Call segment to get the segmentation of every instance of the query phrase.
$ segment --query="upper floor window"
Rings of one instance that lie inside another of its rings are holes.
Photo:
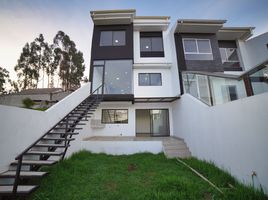
[[[183,38],[183,46],[185,58],[185,60],[213,60],[213,56],[212,51],[211,44],[209,39],[205,39]]]
[[[239,62],[239,59],[237,53],[237,49],[235,48],[220,48],[220,52],[222,61],[222,63],[231,62]]]
[[[139,73],[139,86],[161,86],[162,84],[161,73]]]
[[[140,53],[141,57],[164,57],[163,41],[162,36],[162,32],[140,32]]]
[[[101,31],[100,38],[100,46],[124,46],[126,43],[125,39],[126,35],[125,31]]]

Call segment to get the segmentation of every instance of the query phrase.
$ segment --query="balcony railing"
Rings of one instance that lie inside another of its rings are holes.
[[[213,73],[202,72],[188,71],[183,71],[182,74],[184,92],[190,94],[210,106],[217,105],[229,102],[235,100],[262,93],[268,92],[268,61],[246,72],[239,76],[225,74]]]

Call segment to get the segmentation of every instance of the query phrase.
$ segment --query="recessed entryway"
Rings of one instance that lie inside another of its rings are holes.
[[[170,134],[169,119],[169,114],[168,109],[137,109],[136,112],[136,136],[163,136],[169,136]]]

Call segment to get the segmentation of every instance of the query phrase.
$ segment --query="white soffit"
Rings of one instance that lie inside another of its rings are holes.
[[[252,36],[252,29],[253,31],[254,27],[224,27],[218,31],[217,36],[218,40],[246,40],[250,37]]]
[[[108,10],[92,11],[90,12],[91,16],[92,19],[95,25],[107,25],[126,24],[131,24],[136,13],[136,10],[134,9],[130,9],[128,10]]]
[[[133,66],[134,69],[167,69],[171,68],[172,64],[173,63],[134,63]]]
[[[177,25],[175,31],[175,32],[180,33],[214,33],[218,32],[219,29],[221,29],[226,20],[211,20],[205,19],[201,20],[197,19],[180,19],[178,20],[177,21]]]
[[[170,23],[170,17],[168,16],[137,16],[139,17],[135,17],[133,22],[134,30],[137,31],[163,31],[167,30],[168,27]]]

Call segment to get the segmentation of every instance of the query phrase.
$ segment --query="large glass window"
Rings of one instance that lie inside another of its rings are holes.
[[[189,38],[191,39],[183,38],[183,45],[185,57],[186,60],[213,60],[213,56],[211,46],[210,40],[208,39],[195,39]]]
[[[220,48],[220,52],[222,61],[222,63],[229,62],[239,62],[238,56],[237,53],[237,49],[235,48]]]
[[[140,45],[141,57],[162,57],[164,56],[163,41],[162,36],[162,32],[141,32],[140,35]]]
[[[160,86],[162,85],[161,74],[162,73],[139,73],[139,86]]]
[[[128,123],[128,110],[126,109],[103,109],[102,112],[102,123],[111,123],[109,124],[117,123],[121,124],[124,123],[124,124]]]
[[[268,92],[268,67],[266,67],[254,73],[249,76],[250,77],[250,81],[252,86],[253,92],[254,95],[259,94],[266,92]]]
[[[125,31],[101,31],[100,38],[100,46],[124,46],[126,44],[125,37]]]
[[[94,61],[93,64],[94,69],[93,70],[93,91],[103,83],[104,83],[104,94],[133,94],[132,89],[132,60],[108,60],[104,61]]]

